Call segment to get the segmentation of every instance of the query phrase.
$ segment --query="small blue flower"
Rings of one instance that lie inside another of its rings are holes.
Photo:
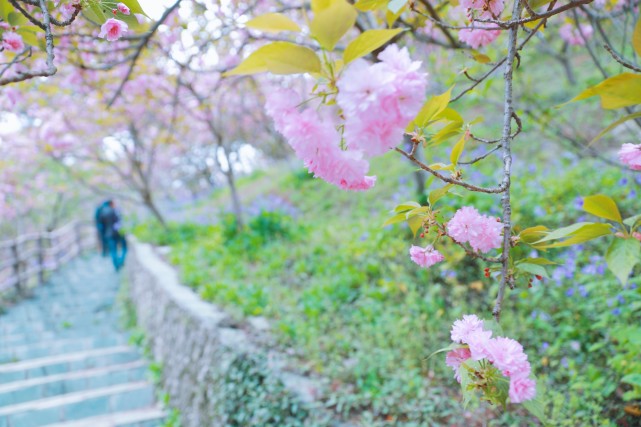
[[[580,209],[584,208],[583,207],[583,203],[584,203],[583,199],[584,198],[579,196],[574,199],[574,204],[575,208]]]
[[[541,346],[541,352],[545,352],[549,347],[549,343],[547,342],[543,342]]]
[[[584,298],[588,297],[589,293],[585,286],[583,285],[582,285],[578,287],[580,295]]]
[[[622,295],[618,295],[617,297],[618,303],[622,305],[625,304],[625,299]]]
[[[619,179],[619,184],[620,186],[624,186],[628,184],[628,179],[626,177]]]
[[[569,288],[566,292],[566,296],[571,297],[574,295],[575,289],[573,288]]]
[[[621,314],[621,309],[617,307],[618,308],[613,309],[611,312],[613,315],[618,316]]]
[[[568,368],[569,366],[567,357],[563,357],[561,360],[561,363],[563,367]]]

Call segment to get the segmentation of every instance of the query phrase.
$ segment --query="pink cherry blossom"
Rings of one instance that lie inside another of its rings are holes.
[[[446,354],[446,365],[450,367],[454,370],[456,379],[460,384],[461,380],[461,377],[459,372],[459,368],[462,363],[471,358],[471,354],[469,348],[460,348],[451,351]]]
[[[425,96],[426,82],[426,74],[419,72],[420,62],[412,62],[406,48],[400,49],[395,45],[389,45],[379,56],[381,62],[371,65],[362,59],[354,61],[345,71],[337,83],[339,90],[337,101],[346,118],[344,134],[347,146],[352,149],[360,150],[368,157],[382,155],[401,142],[405,127],[421,108]]]
[[[17,53],[22,51],[25,47],[22,37],[18,34],[13,32],[6,31],[3,35],[2,47],[8,51]]]
[[[452,341],[460,343],[467,343],[469,336],[476,331],[483,330],[483,321],[476,316],[477,315],[471,314],[473,315],[464,315],[463,318],[454,322],[451,331],[451,337]]]
[[[340,135],[331,122],[325,121],[315,109],[308,108],[300,113],[296,107],[300,102],[300,96],[290,90],[272,92],[267,98],[266,111],[274,120],[276,129],[283,135],[294,150],[297,157],[303,160],[306,167],[316,176],[343,189],[352,190],[367,190],[375,184],[375,177],[365,175],[369,169],[369,162],[363,158],[360,151],[340,150]]]
[[[98,36],[105,39],[109,41],[116,41],[120,39],[127,31],[128,27],[126,23],[120,20],[114,18],[110,18],[101,26],[101,30]]]
[[[469,243],[474,250],[486,253],[493,249],[501,247],[502,243],[501,233],[503,225],[495,218],[482,215],[473,207],[464,207],[459,209],[447,225],[448,235],[458,243]]]
[[[504,0],[461,0],[459,3],[461,7],[468,9],[474,10],[480,13],[479,17],[490,19],[494,17],[499,17],[504,9]]]
[[[492,339],[488,342],[486,347],[488,354],[488,359],[505,375],[510,377],[514,374],[518,374],[528,376],[530,373],[530,365],[527,360],[527,356],[524,352],[520,343],[512,339],[503,337],[497,337]]]
[[[488,45],[496,40],[499,36],[501,32],[500,30],[487,30],[479,28],[471,28],[469,29],[463,29],[459,30],[458,34],[459,40],[465,43],[471,47],[475,49]]]
[[[627,143],[622,145],[622,146],[618,153],[619,158],[622,163],[630,168],[634,170],[641,170],[641,144],[636,144]]]
[[[527,400],[533,399],[536,395],[536,382],[528,377],[520,377],[511,379],[509,389],[509,397],[512,403],[521,403]]]
[[[582,24],[578,27],[571,23],[567,23],[560,27],[559,32],[559,36],[570,45],[582,46],[585,45],[586,40],[588,40],[592,37],[593,33],[593,27],[589,24]]]
[[[435,264],[444,260],[443,255],[439,251],[434,249],[430,244],[424,248],[417,246],[413,245],[410,249],[411,260],[420,266],[428,268]]]
[[[126,5],[122,3],[118,3],[117,6],[118,11],[123,14],[126,15],[130,15],[130,10]]]

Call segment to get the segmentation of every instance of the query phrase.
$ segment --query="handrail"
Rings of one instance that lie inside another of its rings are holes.
[[[0,241],[0,295],[14,288],[18,294],[23,294],[27,288],[34,285],[33,279],[37,277],[35,284],[44,284],[47,273],[56,270],[67,262],[79,255],[91,245],[95,245],[96,233],[91,221],[72,221],[57,229],[48,232],[23,234],[12,240]]]

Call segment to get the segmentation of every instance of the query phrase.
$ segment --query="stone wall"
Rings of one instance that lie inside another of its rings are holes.
[[[338,425],[318,401],[322,382],[288,372],[286,359],[280,354],[266,348],[264,338],[265,320],[244,323],[235,327],[229,316],[214,305],[203,301],[189,288],[180,284],[176,271],[159,256],[150,245],[138,243],[132,237],[127,269],[131,302],[136,311],[138,326],[145,332],[154,360],[162,365],[163,389],[169,394],[171,407],[180,410],[182,425],[186,427],[227,426],[303,426]]]

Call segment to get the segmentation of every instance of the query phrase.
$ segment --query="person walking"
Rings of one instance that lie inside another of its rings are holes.
[[[104,231],[106,246],[111,256],[115,270],[118,271],[123,267],[127,252],[127,245],[125,237],[121,232],[122,222],[122,217],[116,208],[113,200],[110,200],[106,206],[100,211],[99,220]]]
[[[101,253],[103,257],[106,257],[108,253],[108,248],[105,236],[104,228],[100,219],[101,214],[103,210],[109,205],[110,200],[105,200],[96,208],[94,218],[98,236],[98,241]]]

